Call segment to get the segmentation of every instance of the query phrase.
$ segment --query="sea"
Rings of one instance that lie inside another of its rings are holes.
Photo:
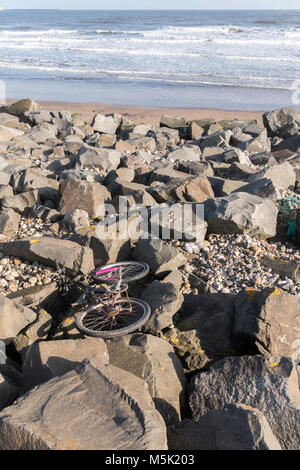
[[[8,98],[30,97],[37,100],[98,103],[153,107],[205,108],[231,110],[265,110],[294,105],[298,110],[300,101],[300,11],[228,11],[78,11],[56,10],[0,10],[0,79],[4,82]]]

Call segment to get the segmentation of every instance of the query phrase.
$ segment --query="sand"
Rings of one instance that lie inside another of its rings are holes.
[[[236,118],[246,120],[256,119],[260,125],[262,122],[262,112],[238,111],[228,111],[212,109],[206,109],[170,108],[152,108],[102,104],[98,103],[79,103],[40,101],[41,106],[45,109],[63,109],[68,110],[72,113],[76,112],[81,113],[86,120],[90,120],[94,113],[94,112],[103,113],[116,113],[128,116],[131,119],[136,123],[146,123],[155,126],[159,126],[160,117],[164,114],[168,114],[174,116],[184,117],[188,120],[212,117],[218,121],[226,119],[232,119]],[[7,104],[17,101],[17,99],[8,99]]]

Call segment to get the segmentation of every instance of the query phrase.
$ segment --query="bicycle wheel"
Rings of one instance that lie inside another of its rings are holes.
[[[129,261],[127,262],[123,262],[115,263],[103,266],[97,268],[93,271],[92,275],[95,280],[100,283],[114,283],[120,280],[125,283],[138,280],[146,276],[149,272],[149,267],[146,263],[140,262],[133,262]]]
[[[124,298],[106,305],[100,304],[92,305],[80,313],[76,318],[76,326],[79,331],[85,335],[88,336],[107,338],[122,336],[132,332],[138,329],[149,319],[151,312],[150,306],[146,303],[140,300],[131,298],[128,299]]]

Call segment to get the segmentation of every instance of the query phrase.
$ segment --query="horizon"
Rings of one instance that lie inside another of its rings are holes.
[[[169,9],[159,8],[148,9],[142,8],[112,8],[108,9],[102,8],[97,9],[95,8],[42,8],[8,8],[0,6],[0,10],[2,7],[4,11],[20,11],[25,10],[38,11],[42,10],[47,11],[216,11],[220,12],[225,11],[299,11],[300,13],[300,9],[290,8],[283,9],[281,8],[229,8],[225,9],[217,8],[212,9],[210,8],[204,8],[198,9],[192,8],[188,9],[178,8]]]

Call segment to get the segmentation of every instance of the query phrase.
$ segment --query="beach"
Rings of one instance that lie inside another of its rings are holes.
[[[78,11],[8,10],[0,12],[0,78],[6,85],[7,97],[19,99],[28,96],[37,101],[102,103],[106,105],[119,105],[155,108],[192,108],[257,111],[264,111],[292,105],[292,97],[295,81],[299,79],[300,61],[299,50],[300,44],[299,11],[250,11],[244,12],[218,11],[145,11]]]
[[[180,116],[186,119],[187,121],[197,119],[212,117],[217,121],[228,119],[232,119],[257,120],[258,124],[262,124],[262,112],[240,111],[231,111],[212,109],[206,109],[196,108],[192,109],[180,108],[153,108],[119,105],[96,103],[81,103],[63,102],[41,101],[39,103],[43,109],[54,109],[67,110],[73,113],[79,113],[87,120],[91,120],[95,113],[114,113],[123,115],[133,120],[136,124],[145,123],[158,127],[161,116],[165,114],[173,116]],[[13,103],[17,99],[8,99],[7,104]]]

